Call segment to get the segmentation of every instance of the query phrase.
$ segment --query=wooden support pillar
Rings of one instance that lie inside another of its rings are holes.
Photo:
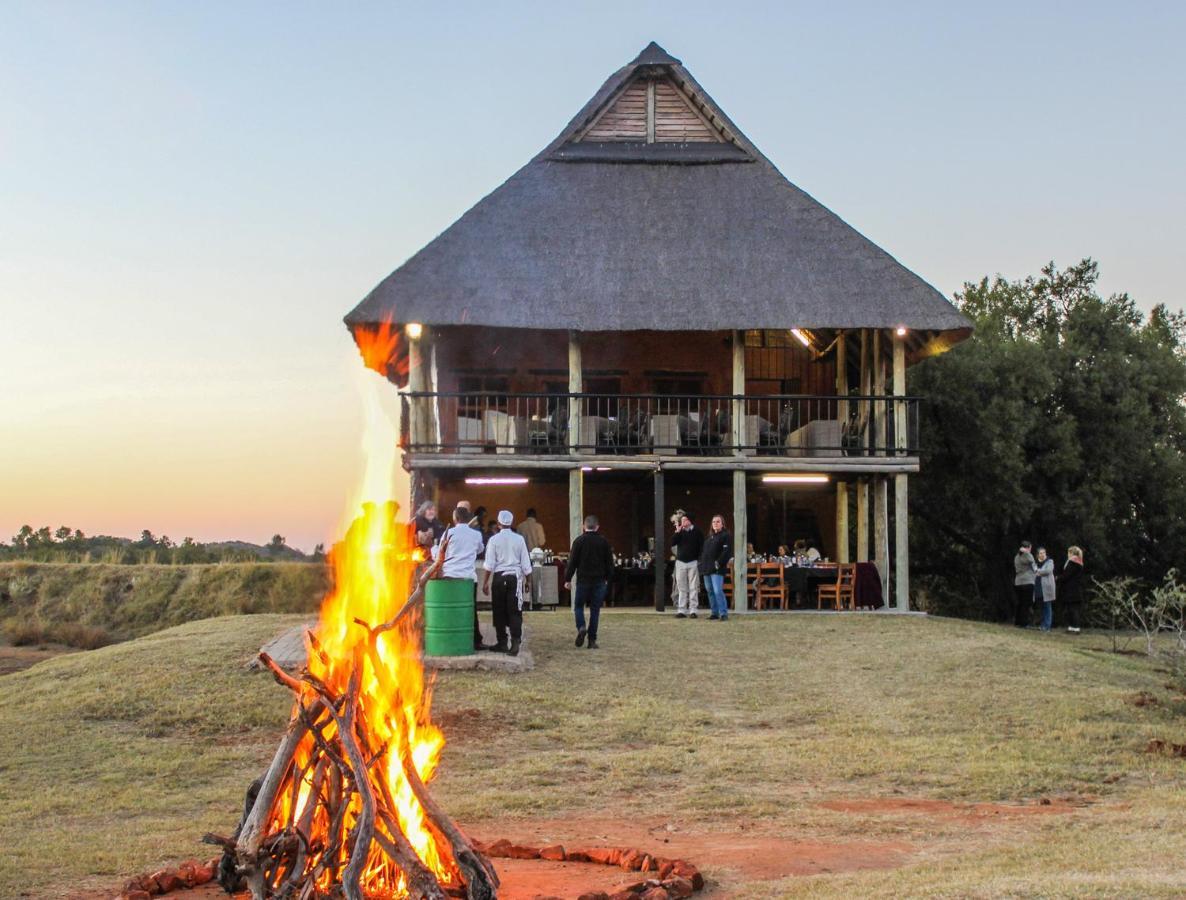
[[[733,533],[734,546],[733,569],[733,611],[740,613],[748,611],[747,573],[748,559],[746,552],[746,545],[748,541],[747,516],[747,496],[746,473],[744,469],[738,469],[733,472]],[[741,448],[745,440],[745,406],[743,398],[746,390],[745,335],[744,330],[734,330],[732,344],[732,390],[733,396],[731,416],[732,441],[735,455],[743,456]]]
[[[894,334],[893,341],[893,392],[896,398],[906,396],[906,374],[905,343],[904,336]],[[908,447],[907,436],[907,419],[906,404],[903,400],[894,399],[894,444],[896,455],[905,455]]]
[[[655,575],[654,592],[654,608],[661,613],[665,608],[667,596],[665,581],[667,558],[666,544],[667,526],[665,515],[665,493],[664,474],[660,468],[656,468],[653,476],[654,486],[654,505],[653,509],[654,525],[654,549],[653,562]]]
[[[578,331],[569,330],[568,335],[568,390],[570,395],[583,393],[583,369],[581,348]],[[581,400],[570,396],[568,408],[568,443],[570,453],[576,453],[581,433]]]
[[[584,510],[583,503],[583,482],[584,474],[580,467],[569,469],[569,537],[570,545],[583,531]]]
[[[892,602],[889,593],[889,548],[888,487],[887,476],[879,475],[873,479],[873,557],[879,571],[883,598],[887,606]],[[873,394],[879,398],[886,396],[886,371],[884,355],[882,351],[882,335],[879,330],[870,332],[873,387]],[[887,446],[887,415],[889,411],[885,401],[874,401],[874,445],[877,456],[890,455]]]
[[[859,479],[856,485],[856,562],[866,562],[870,560],[870,517],[869,513],[870,487],[867,479]]]
[[[909,551],[907,474],[896,474],[894,478],[895,496],[895,548],[894,579],[894,605],[897,610],[904,612],[909,610]]]
[[[905,473],[894,476],[895,503],[894,605],[900,611],[909,611],[909,542],[908,519],[908,477]],[[906,391],[905,338],[895,332],[893,340],[893,392],[896,398],[905,397]],[[906,403],[900,399],[894,399],[894,446],[897,455],[904,455],[908,452]]]
[[[887,476],[879,475],[874,478],[873,486],[874,500],[873,532],[874,546],[874,558],[880,577],[883,600],[888,607],[891,600],[889,594],[889,555],[888,536],[889,532],[888,515],[888,489]]]
[[[733,471],[733,528],[732,532],[734,544],[733,567],[733,612],[742,614],[748,610],[747,573],[748,560],[746,552],[746,545],[748,541],[747,524],[746,471],[738,469]]]
[[[847,434],[850,410],[850,404],[848,400],[847,334],[842,330],[838,336],[836,346],[836,394],[840,399],[837,405],[837,417],[841,425],[842,435]],[[835,541],[835,557],[838,563],[846,563],[850,561],[848,501],[848,486],[846,482],[836,481]]]
[[[849,506],[848,491],[848,484],[843,481],[836,481],[836,562],[841,563],[850,563],[849,530],[849,521],[848,510]]]
[[[408,374],[407,389],[409,393],[418,393],[426,390],[427,368],[423,343],[423,331],[414,335],[408,333]],[[408,405],[410,442],[414,448],[423,449],[428,442],[427,438],[429,425],[426,417],[423,398],[412,397]]]
[[[745,406],[743,398],[746,390],[745,339],[745,331],[737,330],[732,333],[732,389],[733,399],[731,403],[731,437],[734,455],[742,455],[741,447],[745,440]]]

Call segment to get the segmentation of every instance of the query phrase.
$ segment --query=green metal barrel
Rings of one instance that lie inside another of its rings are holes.
[[[425,588],[424,603],[424,647],[426,656],[464,656],[474,654],[474,581],[467,579],[443,578],[429,580]]]

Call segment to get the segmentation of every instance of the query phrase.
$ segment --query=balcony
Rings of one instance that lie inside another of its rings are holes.
[[[697,467],[729,462],[732,467],[898,470],[917,470],[919,398],[899,396],[723,395],[668,396],[649,394],[404,392],[402,398],[401,445],[415,464],[522,465],[526,462],[565,464],[596,457],[597,463],[650,464],[657,460]]]

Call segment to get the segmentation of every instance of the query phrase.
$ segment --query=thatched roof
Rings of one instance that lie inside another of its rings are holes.
[[[943,295],[790,182],[751,143],[676,60],[652,42],[637,58],[614,74],[548,147],[384,280],[344,320],[351,326],[385,321],[587,330],[641,330],[906,327],[916,330],[966,333],[971,324]],[[698,140],[683,143],[584,139],[631,85],[658,77],[678,89],[706,127]]]

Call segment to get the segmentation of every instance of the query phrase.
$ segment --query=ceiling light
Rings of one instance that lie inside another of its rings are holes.
[[[415,340],[421,338],[423,327],[420,323],[408,323],[405,328],[406,333],[409,338]]]
[[[810,338],[801,330],[797,328],[792,328],[791,332],[804,346],[810,348],[811,344]]]
[[[828,483],[830,479],[829,475],[820,473],[801,473],[797,474],[771,474],[762,476],[763,483],[784,484],[819,484]]]
[[[907,330],[904,326],[900,326],[896,328],[896,332],[897,336],[902,337],[907,334]]]
[[[467,477],[464,482],[469,485],[519,485],[526,484],[530,481],[527,477],[515,476],[498,476],[496,477]]]

